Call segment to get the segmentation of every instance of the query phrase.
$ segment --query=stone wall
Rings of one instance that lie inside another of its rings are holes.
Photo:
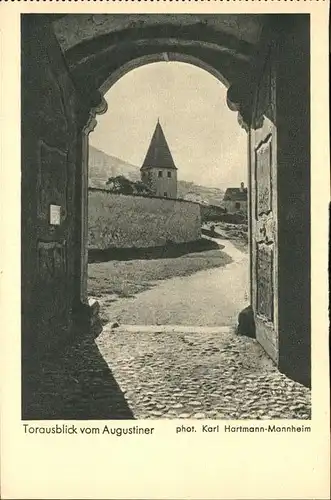
[[[201,213],[202,221],[221,221],[223,217],[226,212],[224,208],[218,206],[212,205],[201,205]]]
[[[165,245],[167,241],[178,243],[193,241],[201,238],[201,224],[200,205],[195,203],[179,200],[152,197],[131,196],[112,194],[105,190],[89,188],[89,249],[126,248],[136,247],[142,248]]]
[[[22,154],[21,215],[22,268],[21,289],[22,319],[21,341],[22,363],[22,418],[32,418],[35,392],[42,369],[42,361],[51,353],[58,352],[72,340],[74,329],[74,310],[76,306],[76,290],[80,286],[77,270],[77,261],[80,266],[80,226],[77,208],[77,195],[81,180],[81,137],[78,127],[79,96],[70,76],[61,51],[50,24],[41,16],[29,14],[21,18],[21,62],[22,90],[21,97],[22,131],[21,150]]]
[[[311,382],[310,358],[311,354],[311,260],[310,250],[311,246],[310,181],[311,162],[310,157],[310,23],[309,15],[302,15],[299,22],[292,23],[288,28],[284,28],[281,34],[282,43],[277,54],[278,73],[277,86],[277,175],[278,249],[278,265],[279,351],[279,369],[292,378],[309,386]]]
[[[22,334],[23,356],[30,361],[34,355],[41,357],[41,352],[53,348],[55,343],[68,337],[71,330],[75,275],[75,250],[77,242],[75,238],[76,216],[74,201],[76,188],[79,141],[77,129],[77,95],[64,61],[63,56],[50,26],[42,21],[42,16],[27,15],[22,18],[22,203]],[[58,220],[52,221],[50,217],[52,205],[58,210]]]

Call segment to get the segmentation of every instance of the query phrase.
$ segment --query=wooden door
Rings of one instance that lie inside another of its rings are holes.
[[[250,205],[251,227],[251,297],[255,320],[257,339],[271,357],[278,363],[278,305],[277,301],[278,291],[277,260],[278,256],[277,249],[277,148],[275,64],[274,66],[272,47],[269,47],[263,62],[255,91],[252,126],[250,132],[250,144],[251,166],[250,185],[251,201]]]

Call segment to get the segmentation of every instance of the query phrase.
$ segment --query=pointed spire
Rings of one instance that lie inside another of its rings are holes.
[[[158,117],[158,119],[154,133],[152,137],[151,142],[141,169],[152,168],[150,167],[173,169],[177,169],[175,165],[168,145],[162,128],[160,122]]]

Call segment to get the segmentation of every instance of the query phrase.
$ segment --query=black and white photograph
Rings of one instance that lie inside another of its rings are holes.
[[[57,13],[21,13],[21,420],[207,420],[206,432],[220,421],[256,421],[297,420],[287,424],[304,432],[311,418],[311,87],[310,14],[274,14],[132,13]]]

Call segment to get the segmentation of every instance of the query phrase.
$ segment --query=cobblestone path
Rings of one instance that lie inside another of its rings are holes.
[[[135,418],[140,419],[172,418],[256,419],[310,419],[310,390],[290,380],[278,371],[255,340],[228,333],[134,333],[117,329],[111,330],[106,328],[97,340],[98,347],[114,376]]]

